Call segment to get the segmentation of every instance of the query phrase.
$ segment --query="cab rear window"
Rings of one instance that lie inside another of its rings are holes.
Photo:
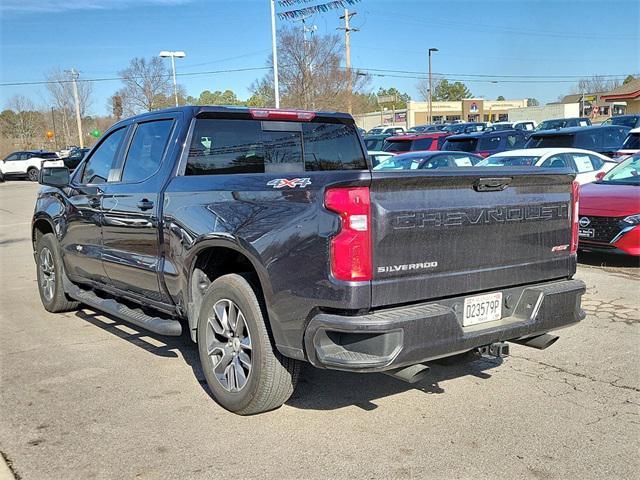
[[[335,123],[309,122],[279,122],[252,120],[218,119],[198,119],[195,124],[187,160],[185,175],[203,175],[255,173],[288,173],[323,170],[367,169],[366,162],[355,126]]]

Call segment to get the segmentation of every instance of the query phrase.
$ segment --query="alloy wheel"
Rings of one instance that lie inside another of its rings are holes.
[[[230,392],[238,392],[244,388],[250,376],[252,367],[252,346],[250,333],[247,326],[245,316],[238,306],[230,299],[222,299],[214,304],[212,313],[207,320],[206,339],[207,353],[211,360],[215,377],[223,388]]]
[[[55,267],[52,254],[48,247],[43,247],[40,253],[39,265],[40,275],[40,285],[44,296],[47,302],[51,301],[54,297],[56,277]]]

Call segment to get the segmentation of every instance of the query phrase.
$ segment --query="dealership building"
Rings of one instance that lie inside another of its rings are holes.
[[[527,99],[494,101],[481,98],[472,98],[459,101],[448,101],[444,102],[436,101],[432,102],[432,122],[451,122],[457,120],[474,122],[475,121],[484,121],[489,122],[504,121],[508,120],[508,109],[527,107]],[[429,123],[429,102],[408,101],[406,109],[395,110],[391,109],[384,109],[380,111],[354,115],[357,125],[367,130],[382,124],[388,124],[401,125],[409,128],[417,125]]]

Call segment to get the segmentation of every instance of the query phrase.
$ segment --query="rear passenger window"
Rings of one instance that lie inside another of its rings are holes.
[[[428,150],[433,142],[433,139],[429,138],[424,138],[426,139],[418,139],[413,141],[412,143],[411,150]]]
[[[198,119],[195,126],[189,151],[185,175],[207,175],[241,173],[295,172],[319,170],[366,169],[366,160],[361,148],[355,125],[323,123],[271,122],[267,121],[249,120]]]
[[[578,173],[583,173],[595,170],[595,168],[593,167],[591,159],[589,155],[581,154],[570,154],[576,166]]]
[[[136,129],[134,136],[128,151],[121,180],[124,182],[137,182],[146,179],[157,171],[164,154],[165,149],[168,142],[173,122],[173,120],[166,120],[152,121],[139,124]]]
[[[481,138],[478,143],[478,151],[490,151],[498,149],[500,145],[501,137],[497,136],[492,136],[494,137]]]
[[[563,154],[559,154],[550,157],[542,163],[541,167],[560,168],[565,168],[568,166]]]

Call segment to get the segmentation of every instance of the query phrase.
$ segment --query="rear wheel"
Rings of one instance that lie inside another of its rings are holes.
[[[43,306],[47,311],[55,313],[73,310],[78,308],[79,302],[71,300],[65,294],[62,282],[63,263],[58,250],[57,241],[53,233],[49,233],[41,236],[36,242],[37,262],[37,277],[40,296]]]
[[[37,168],[33,167],[28,169],[27,174],[29,180],[35,182],[37,182],[39,178],[39,171]]]
[[[281,356],[275,349],[266,326],[264,309],[252,284],[257,285],[254,279],[249,275],[229,274],[218,278],[209,286],[204,296],[197,326],[197,336],[200,359],[207,383],[218,403],[228,410],[243,415],[253,414],[267,411],[280,407],[293,393],[299,372],[299,361]]]

